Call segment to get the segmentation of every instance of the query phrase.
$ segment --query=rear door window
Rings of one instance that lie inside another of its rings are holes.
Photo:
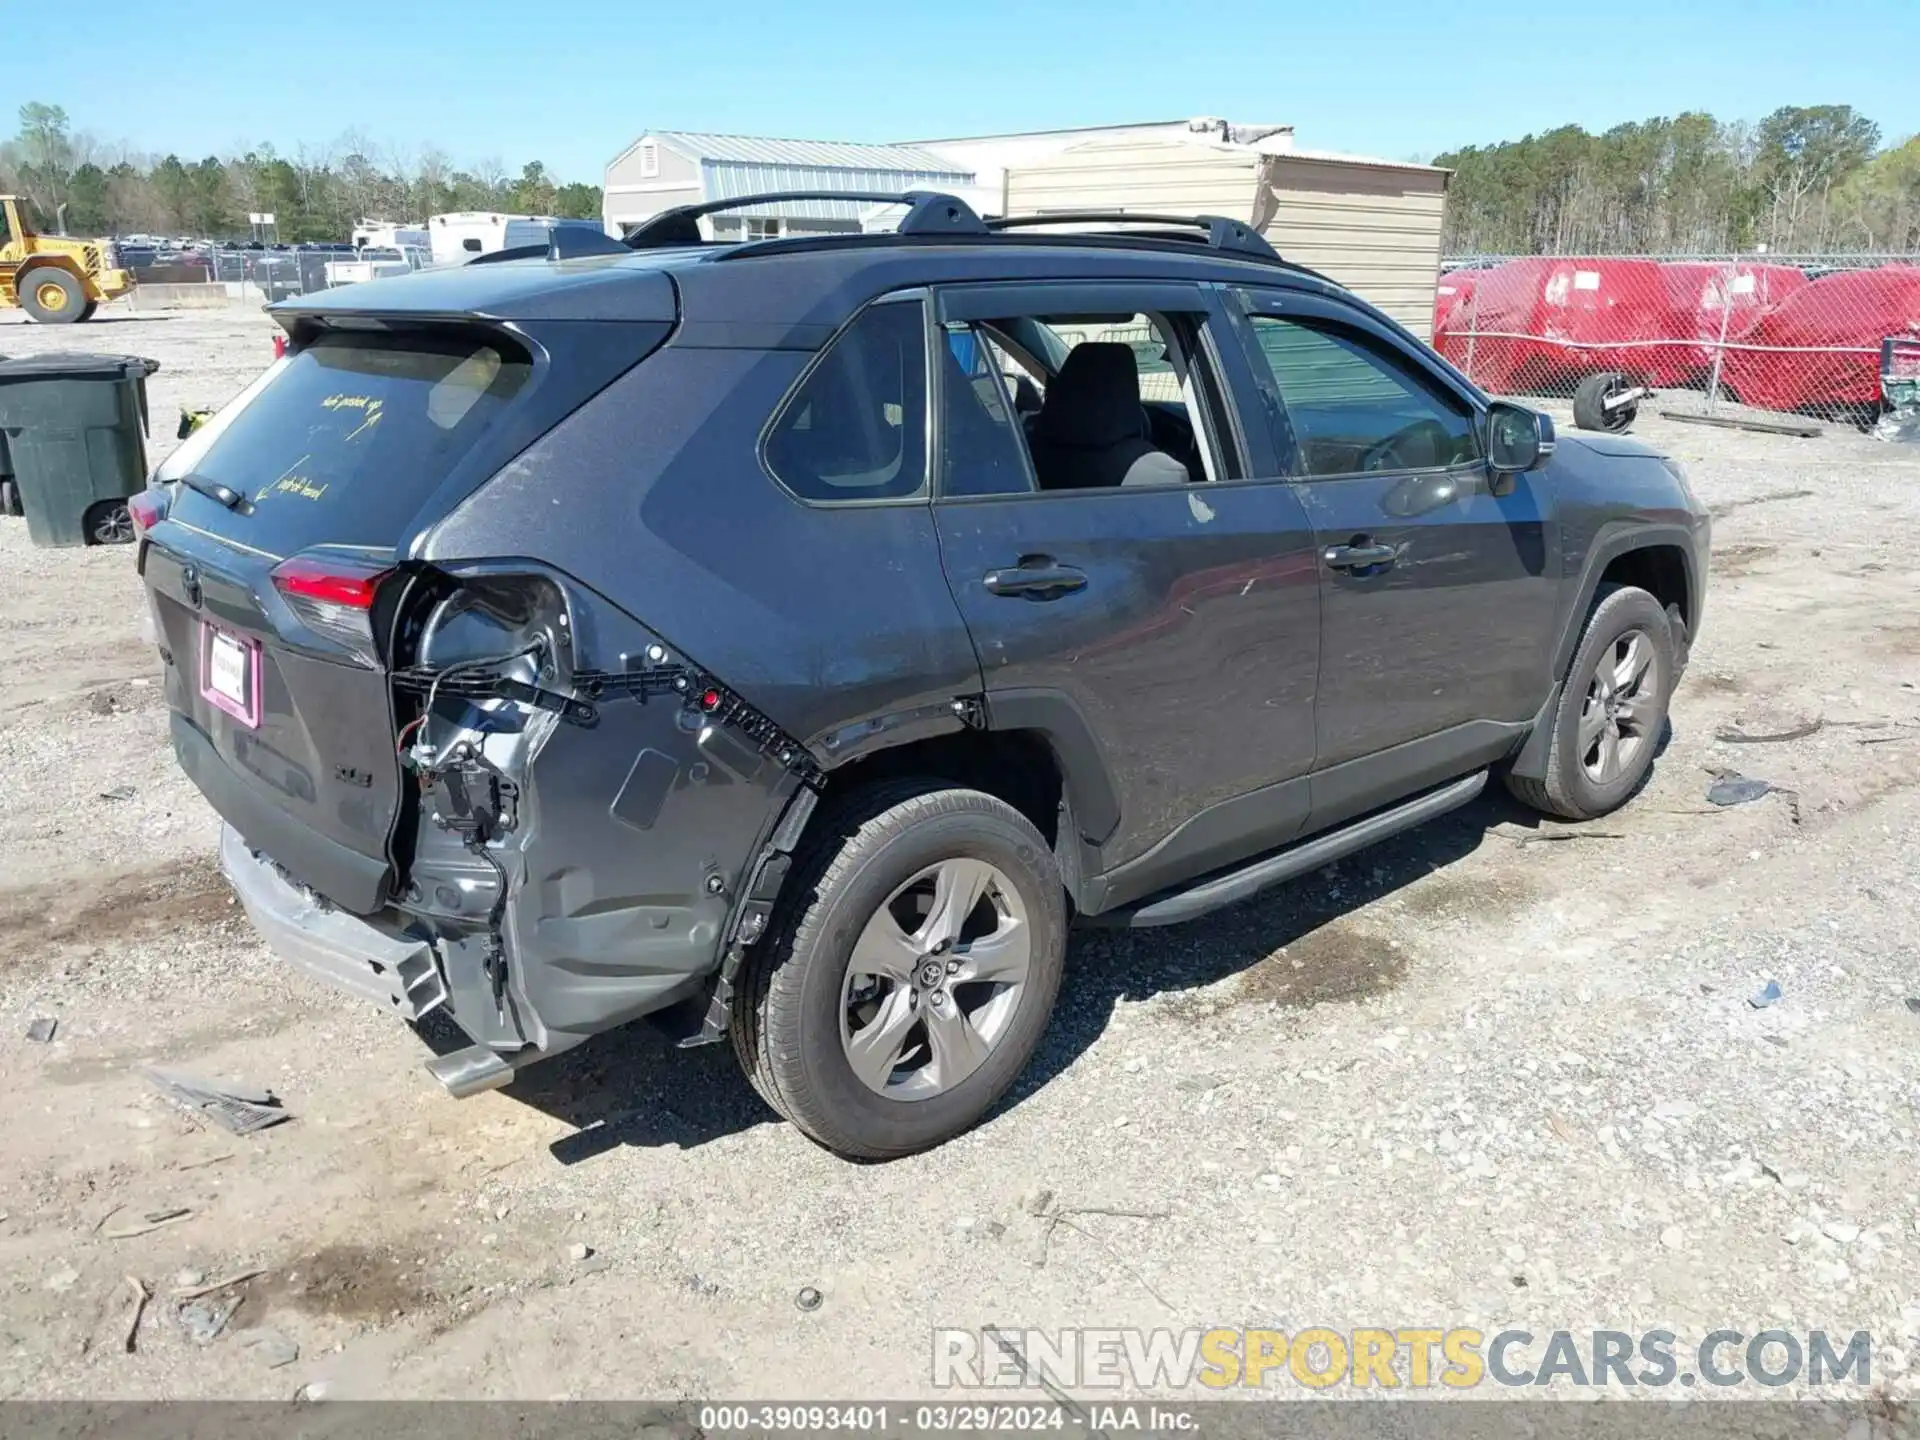
[[[429,497],[528,380],[529,357],[501,336],[471,333],[357,333],[325,335],[289,357],[248,394],[181,445],[158,470],[162,482],[191,473],[244,494],[252,512],[231,511],[183,486],[175,512],[191,523],[280,555],[317,543],[393,545]]]

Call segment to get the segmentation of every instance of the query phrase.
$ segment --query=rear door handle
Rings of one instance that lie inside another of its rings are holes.
[[[1327,546],[1323,551],[1322,560],[1329,568],[1340,570],[1354,570],[1390,566],[1398,557],[1398,548],[1390,544],[1358,542],[1353,544]]]
[[[1025,556],[1017,566],[988,571],[982,578],[985,588],[991,593],[1002,596],[1017,596],[1034,600],[1052,600],[1084,588],[1088,582],[1085,573],[1074,567],[1060,564],[1047,556]]]

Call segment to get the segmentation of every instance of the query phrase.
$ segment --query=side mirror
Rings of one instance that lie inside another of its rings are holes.
[[[1494,401],[1488,409],[1488,462],[1495,475],[1510,475],[1535,469],[1553,452],[1556,442],[1553,422],[1547,415],[1510,402]]]

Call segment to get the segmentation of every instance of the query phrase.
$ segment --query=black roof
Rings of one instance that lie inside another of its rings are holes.
[[[505,258],[377,280],[289,299],[271,308],[282,317],[373,314],[555,320],[674,321],[752,326],[767,336],[759,344],[818,345],[861,303],[894,289],[919,284],[995,280],[1093,281],[1178,278],[1226,283],[1290,283],[1316,289],[1338,288],[1311,271],[1284,261],[1242,224],[1217,218],[1109,215],[984,222],[958,231],[949,221],[936,231],[804,236],[739,243],[684,244],[685,215],[651,231],[676,243],[660,245],[644,239],[652,221],[621,242],[608,239],[574,258]],[[1091,219],[1150,223],[1148,230],[1033,235],[1025,227]],[[926,214],[928,198],[947,204],[952,197],[920,197],[910,214]],[[688,207],[703,214],[720,206]]]

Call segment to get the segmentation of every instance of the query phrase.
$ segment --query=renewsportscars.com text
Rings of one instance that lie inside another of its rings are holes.
[[[1465,1327],[1356,1328],[1348,1331],[1311,1327],[1291,1333],[1266,1329],[1198,1329],[936,1330],[933,1337],[932,1381],[939,1389],[1016,1388],[1042,1383],[1072,1389],[1256,1389],[1294,1385],[1312,1389],[1470,1389],[1490,1384],[1506,1387],[1686,1387],[1871,1385],[1872,1336],[1859,1330],[1840,1340],[1823,1332],[1716,1330],[1694,1344],[1662,1329],[1634,1333],[1612,1330],[1535,1332],[1514,1328],[1491,1333]]]

